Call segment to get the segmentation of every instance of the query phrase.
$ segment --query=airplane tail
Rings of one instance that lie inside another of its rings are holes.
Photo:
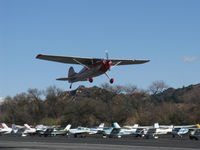
[[[12,129],[15,130],[16,129],[16,125],[14,124],[12,124]]]
[[[74,68],[72,67],[70,67],[68,73],[68,77],[66,78],[67,77],[63,78],[57,78],[56,80],[66,81],[70,81],[71,77],[75,75],[76,74],[77,74],[74,70]]]
[[[24,124],[24,126],[28,129],[32,128],[27,124]]]
[[[153,127],[157,129],[158,127],[159,129],[159,123],[154,123]]]
[[[114,122],[113,124],[114,128],[121,128],[117,122]]]
[[[97,127],[101,128],[104,128],[104,123],[102,123]]]
[[[75,72],[73,67],[70,67],[68,73],[68,78],[71,77],[77,73]]]
[[[9,127],[4,123],[2,123],[3,128],[7,129]]]
[[[70,130],[71,126],[71,124],[69,124],[65,127],[64,131],[66,131]]]
[[[18,130],[15,124],[12,124],[12,133],[17,133]]]
[[[200,124],[196,124],[196,127],[199,128],[200,128]]]

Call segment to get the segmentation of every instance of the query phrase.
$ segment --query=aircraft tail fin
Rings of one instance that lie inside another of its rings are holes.
[[[16,125],[14,124],[12,124],[12,129],[15,130],[16,129]]]
[[[114,128],[121,128],[117,122],[114,122],[113,124]]]
[[[104,123],[102,123],[97,127],[101,128],[104,128]]]
[[[157,128],[155,129],[159,128],[159,123],[154,123],[154,128]]]
[[[3,128],[7,129],[9,127],[4,123],[2,123]]]
[[[136,128],[140,126],[138,124],[134,124],[133,128],[134,127]]]
[[[71,124],[68,124],[65,128],[64,130],[66,131],[70,130],[71,126]]]
[[[73,77],[76,73],[77,74],[74,70],[74,68],[72,67],[70,67],[68,73],[68,77],[66,78],[67,77],[62,78],[58,78],[55,80],[65,81],[69,81],[70,82],[72,75]]]
[[[27,124],[24,124],[24,126],[28,129],[32,128]]]
[[[71,77],[77,73],[75,72],[73,67],[70,67],[68,73],[68,78]]]

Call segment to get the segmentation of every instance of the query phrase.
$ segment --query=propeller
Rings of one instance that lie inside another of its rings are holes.
[[[111,69],[111,65],[110,64],[112,64],[111,60],[109,60],[109,55],[107,50],[105,50],[106,59],[105,62],[108,63],[109,63],[110,66],[108,70],[110,71]],[[105,73],[105,74],[108,78],[109,79],[111,84],[114,82],[114,78],[110,78],[106,72]]]
[[[105,50],[106,57],[107,61],[109,59],[109,55],[107,50]]]
[[[111,61],[109,59],[109,54],[107,50],[105,50],[106,60],[107,61],[111,63]],[[110,67],[109,70],[110,72]]]

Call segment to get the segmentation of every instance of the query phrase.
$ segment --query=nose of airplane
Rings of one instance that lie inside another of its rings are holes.
[[[111,60],[110,62],[109,60],[108,65],[111,66],[112,64]]]
[[[100,69],[100,70],[105,72],[110,69],[110,68],[112,64],[113,63],[109,60],[105,60],[104,59],[103,64]]]

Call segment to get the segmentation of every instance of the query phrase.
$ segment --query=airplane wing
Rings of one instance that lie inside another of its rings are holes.
[[[174,128],[193,128],[198,126],[195,125],[182,125],[178,126],[174,126]]]
[[[37,59],[41,59],[50,61],[54,61],[63,63],[74,64],[79,64],[89,66],[98,61],[101,61],[101,59],[91,58],[84,58],[78,57],[62,56],[46,55],[44,55],[40,54],[36,56]]]
[[[151,60],[136,60],[132,59],[134,60],[128,59],[111,59],[112,63],[113,66],[122,65],[138,64],[141,64],[149,62]]]
[[[44,55],[40,54],[36,56],[37,59],[41,59],[50,61],[54,61],[64,63],[73,64],[77,64],[89,66],[99,61],[101,61],[104,59],[92,58],[86,58],[78,57],[62,56],[46,55]],[[112,65],[114,66],[121,65],[138,64],[142,64],[151,61],[149,60],[136,60],[132,59],[134,60],[128,59],[108,59],[112,61]]]

